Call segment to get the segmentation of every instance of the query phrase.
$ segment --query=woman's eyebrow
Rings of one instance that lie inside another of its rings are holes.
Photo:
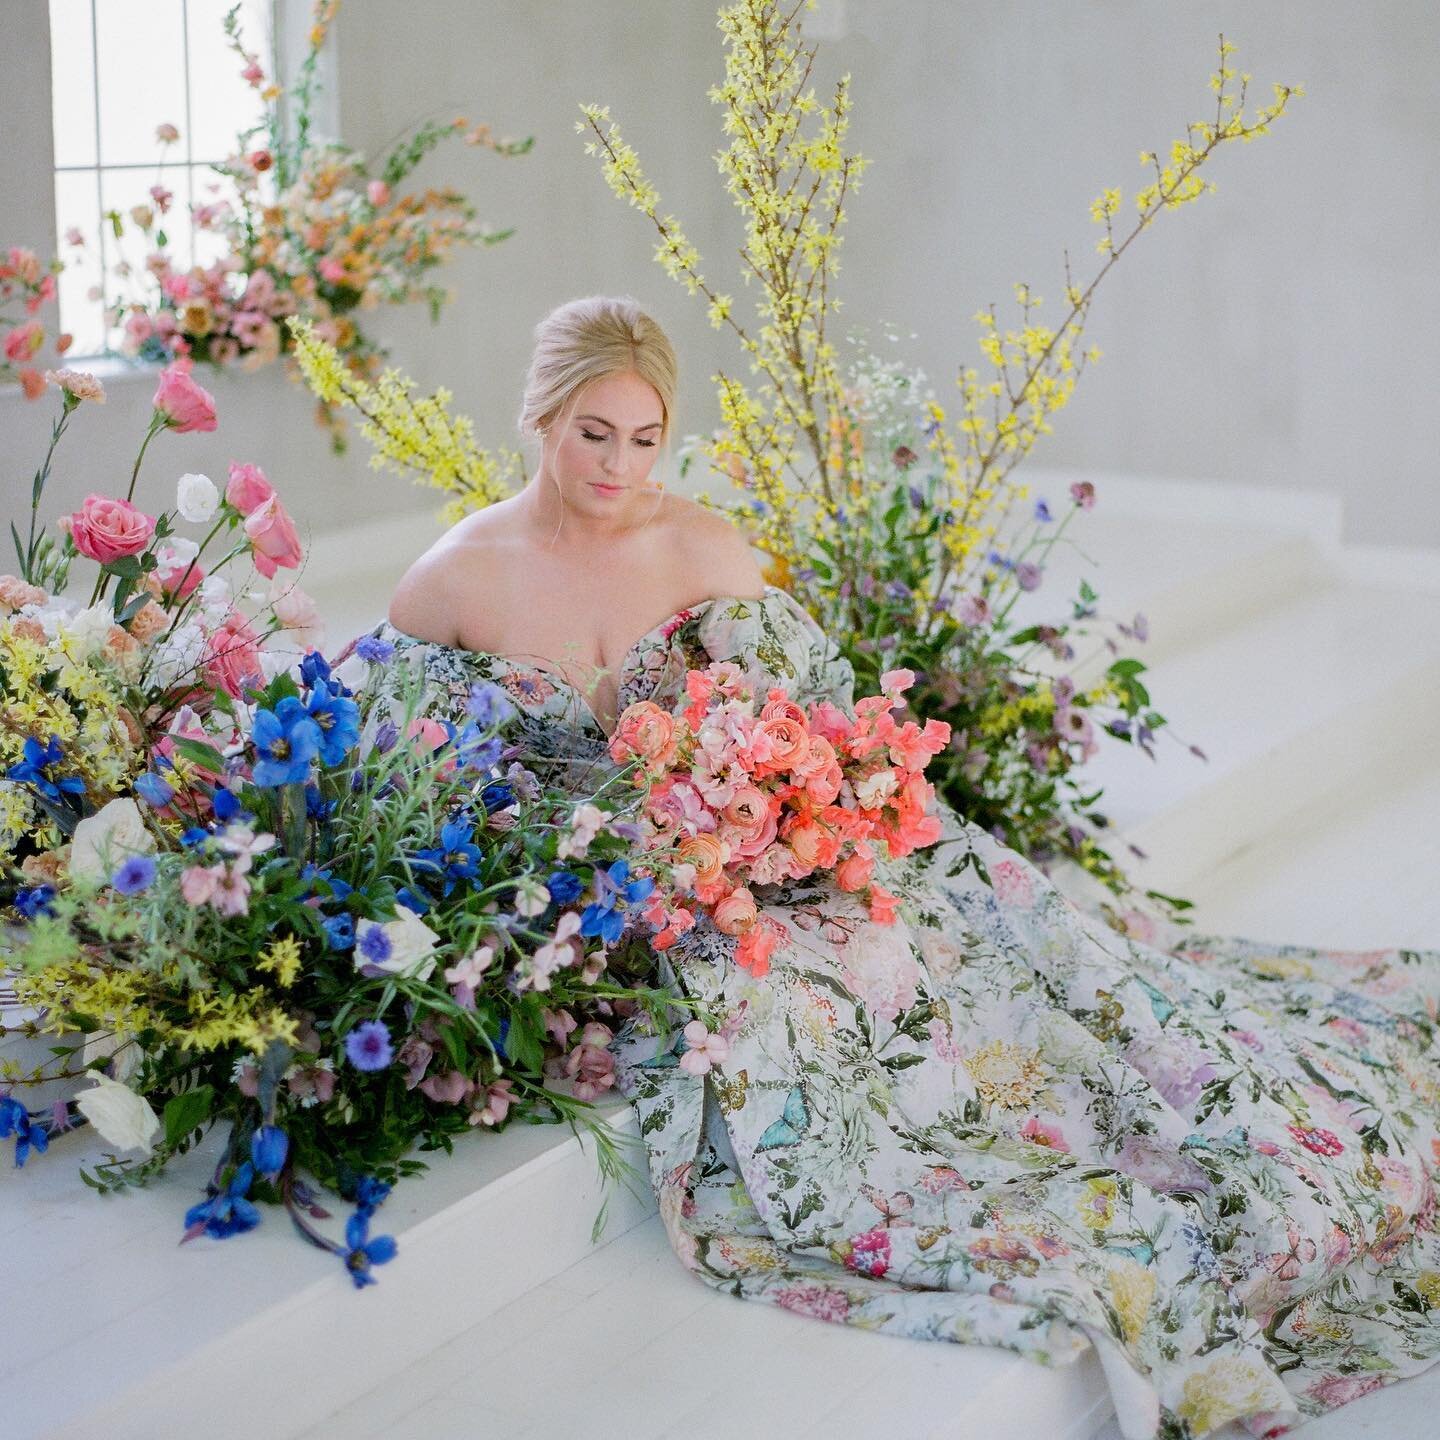
[[[619,428],[614,423],[600,416],[587,414],[578,416],[577,420],[590,420],[613,429]],[[662,428],[662,422],[652,422],[638,428],[634,433],[638,433],[655,428]]]

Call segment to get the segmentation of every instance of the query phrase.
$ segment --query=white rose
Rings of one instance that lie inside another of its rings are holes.
[[[135,1149],[148,1153],[153,1149],[153,1141],[161,1128],[161,1122],[149,1104],[125,1085],[100,1074],[95,1074],[96,1088],[80,1092],[75,1098],[77,1108],[95,1128],[101,1137],[119,1150]]]
[[[219,499],[217,488],[209,478],[202,474],[187,473],[180,477],[177,486],[176,509],[184,520],[194,523],[205,523],[213,518],[218,507]]]
[[[353,964],[357,970],[369,970],[425,981],[431,976],[437,962],[432,952],[439,939],[437,933],[430,929],[416,913],[402,905],[397,905],[397,919],[382,923],[364,919],[358,922]],[[380,930],[390,942],[389,953],[382,960],[370,959],[365,952],[365,937],[370,930]]]
[[[111,800],[99,812],[80,821],[73,835],[69,865],[71,877],[102,884],[127,856],[149,852],[154,849],[154,838],[146,828],[136,801],[129,798]]]

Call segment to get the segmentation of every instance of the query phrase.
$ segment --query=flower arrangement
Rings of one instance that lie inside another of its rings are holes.
[[[44,264],[32,249],[10,245],[0,259],[0,362],[0,383],[19,383],[27,399],[37,399],[46,389],[44,374],[36,362],[46,343],[46,329],[43,321],[36,318],[42,307],[54,301],[56,296],[56,277],[64,267],[58,258]],[[71,336],[61,333],[54,340],[56,355],[63,355],[71,346]]]
[[[423,301],[436,319],[448,296],[432,275],[460,246],[496,244],[514,232],[484,224],[465,195],[448,188],[407,191],[404,183],[431,150],[455,137],[505,157],[526,153],[532,141],[503,139],[463,118],[424,124],[398,141],[374,166],[348,144],[313,139],[311,109],[317,89],[317,61],[340,0],[317,0],[305,58],[289,96],[267,76],[257,54],[246,49],[235,9],[225,17],[226,34],[247,82],[260,93],[264,119],[238,137],[235,153],[218,166],[211,197],[191,208],[194,229],[223,239],[224,253],[211,264],[185,269],[169,251],[165,217],[175,197],[157,182],[147,203],[106,216],[118,242],[128,229],[146,249],[142,262],[123,257],[116,272],[134,283],[109,315],[126,352],[155,360],[186,356],[200,363],[256,368],[275,360],[290,347],[285,318],[303,315],[337,348],[356,377],[374,377],[385,352],[358,324],[358,314],[385,305]],[[341,449],[343,432],[334,413],[322,403],[319,417]],[[162,149],[180,139],[176,126],[163,123],[156,132]],[[234,198],[221,195],[225,181]]]
[[[647,910],[655,949],[664,950],[695,924],[695,910],[702,910],[720,931],[737,937],[736,962],[760,979],[768,972],[770,955],[789,938],[782,923],[760,915],[752,889],[833,870],[840,889],[861,894],[873,921],[893,924],[899,901],[876,877],[877,848],[891,860],[939,840],[941,823],[930,811],[935,789],[924,778],[924,766],[949,743],[949,727],[940,721],[897,723],[894,714],[915,677],[908,670],[885,673],[882,694],[858,699],[853,720],[828,700],[801,708],[782,687],[770,688],[760,704],[739,667],[727,661],[686,673],[687,706],[677,717],[649,701],[634,702],[621,714],[609,747],[613,760],[637,764],[634,783],[643,788],[642,845],[675,856],[694,899],[667,905],[657,890]]]
[[[719,12],[727,47],[725,78],[710,94],[722,112],[726,144],[715,158],[745,226],[740,256],[746,279],[756,280],[754,331],[737,320],[732,297],[709,283],[700,258],[605,107],[586,105],[578,125],[614,194],[649,218],[657,235],[655,258],[670,275],[705,300],[712,325],[732,333],[751,374],[718,373],[719,427],[695,447],[739,494],[724,504],[771,557],[770,579],[791,590],[843,644],[863,687],[889,667],[914,667],[918,678],[910,704],[951,722],[951,747],[937,766],[937,783],[948,802],[1039,863],[1068,856],[1120,897],[1135,889],[1091,830],[1105,829],[1080,770],[1102,734],[1146,749],[1165,722],[1142,685],[1143,661],[1118,655],[1094,686],[1045,673],[1033,656],[1073,659],[1069,623],[1095,618],[1095,593],[1087,581],[1069,619],[1021,628],[1004,625],[1019,592],[1036,588],[1062,528],[1044,500],[1020,509],[1029,492],[1011,478],[1100,352],[1081,343],[1096,289],[1140,235],[1159,218],[1215,188],[1201,173],[1220,148],[1264,135],[1303,88],[1276,84],[1273,103],[1246,116],[1248,73],[1234,87],[1233,46],[1220,37],[1214,118],[1195,122],[1162,155],[1140,152],[1154,179],[1135,191],[1135,223],[1121,233],[1122,191],[1107,187],[1091,206],[1104,263],[1082,288],[1066,260],[1065,313],[1056,327],[1039,321],[1040,297],[1018,284],[1019,326],[1003,329],[993,305],[977,313],[984,366],[960,366],[957,415],[863,354],[846,366],[830,336],[846,207],[867,162],[845,148],[851,110],[849,77],[842,77],[827,108],[810,85],[817,51],[800,37],[801,0],[740,0]],[[1147,890],[1145,896],[1180,917],[1188,902]],[[1081,486],[1065,518],[1096,503],[1093,487]],[[1118,633],[1142,642],[1142,616]]]

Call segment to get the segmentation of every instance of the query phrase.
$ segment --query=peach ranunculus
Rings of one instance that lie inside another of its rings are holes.
[[[641,701],[628,706],[619,719],[609,746],[611,757],[619,764],[632,757],[639,758],[647,767],[658,771],[666,768],[675,757],[678,747],[675,717],[651,701]]]
[[[742,832],[754,832],[763,828],[771,809],[767,795],[754,785],[744,785],[738,789],[722,810],[723,818]]]
[[[266,578],[273,578],[278,567],[298,568],[303,558],[303,550],[294,524],[278,497],[272,494],[249,514],[244,523],[245,532],[252,545],[252,556],[256,569]]]
[[[723,933],[734,936],[743,935],[755,925],[758,915],[758,909],[753,895],[745,886],[739,886],[715,905],[712,917],[715,925]]]
[[[724,864],[727,857],[727,847],[715,834],[701,833],[689,837],[682,841],[678,849],[680,860],[695,866],[695,883],[702,886],[713,885],[722,878]]]
[[[803,719],[797,720],[788,714],[769,718],[763,718],[759,728],[768,737],[770,744],[770,757],[768,765],[778,771],[789,771],[808,756],[810,744],[810,736]]]
[[[68,517],[71,537],[81,554],[102,564],[145,551],[157,523],[128,501],[91,493],[78,510]]]
[[[163,416],[167,427],[179,433],[212,431],[216,429],[216,415],[213,397],[190,376],[188,362],[178,361],[162,370],[152,402],[154,410]]]
[[[264,679],[260,650],[260,638],[251,627],[246,617],[233,609],[222,625],[208,636],[204,674],[208,681],[236,699],[243,698],[245,681],[259,683]]]
[[[262,504],[276,493],[258,465],[232,462],[229,468],[229,477],[225,492],[225,501],[242,515],[247,517]]]

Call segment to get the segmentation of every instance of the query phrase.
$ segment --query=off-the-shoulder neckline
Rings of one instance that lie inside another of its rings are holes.
[[[580,687],[559,672],[529,660],[522,660],[507,654],[480,650],[424,639],[401,630],[386,619],[385,628],[405,642],[454,652],[466,656],[497,661],[513,668],[520,666],[541,672],[548,679],[563,685],[575,695],[586,715],[607,738],[612,734],[599,719]],[[651,638],[683,618],[685,624],[720,606],[739,604],[758,604],[789,593],[767,583],[762,596],[723,596],[713,597],[678,609],[653,625],[631,644],[619,661],[618,672],[623,679],[632,656]]]

